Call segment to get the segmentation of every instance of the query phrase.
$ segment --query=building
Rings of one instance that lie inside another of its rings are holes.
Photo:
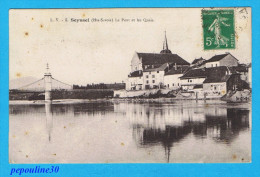
[[[169,70],[169,71],[165,73],[164,77],[164,81],[165,87],[173,90],[179,89],[181,86],[181,82],[180,78],[184,73],[188,71],[189,67],[190,66],[183,66],[181,67],[171,67],[173,68]]]
[[[126,90],[142,90],[143,88],[143,72],[142,70],[139,70],[135,71],[129,74],[128,77],[126,84]]]
[[[193,69],[187,72],[180,77],[182,90],[193,90],[195,86],[197,87],[202,85],[204,81],[207,77],[209,71],[213,69],[202,68],[200,69],[196,68],[198,69]]]
[[[243,89],[244,85],[243,86],[244,82],[241,79],[240,74],[238,73],[234,70],[226,66],[218,66],[220,67],[205,68],[193,69],[187,72],[182,76],[180,78],[181,82],[182,90],[191,91],[195,91],[196,89],[200,90],[202,89],[204,93],[208,94],[208,95],[212,94],[221,96],[225,95],[228,91],[232,91],[239,90]]]
[[[223,96],[229,91],[234,91],[238,90],[241,84],[242,84],[240,78],[240,74],[236,73],[234,74],[230,74],[219,77],[214,77],[216,78],[211,77],[207,78],[203,83],[203,91],[208,95],[212,94],[211,95],[215,94],[216,95]]]
[[[163,44],[163,50],[159,53],[142,53],[136,52],[133,57],[131,61],[131,71],[129,75],[128,76],[126,83],[126,90],[138,90],[143,89],[160,88],[165,86],[164,80],[164,76],[168,71],[174,67],[178,67],[178,68],[191,65],[188,62],[176,54],[172,54],[171,50],[169,50],[167,40],[166,33],[165,35],[165,40]]]
[[[230,67],[237,66],[239,65],[238,61],[234,56],[229,53],[225,53],[227,54],[216,55],[211,58],[205,62],[204,67],[208,68],[213,67],[226,66]]]
[[[164,87],[164,77],[165,73],[169,70],[169,63],[165,63],[160,66],[161,67],[145,69],[143,73],[144,85],[144,89],[149,89],[153,88],[156,89]]]

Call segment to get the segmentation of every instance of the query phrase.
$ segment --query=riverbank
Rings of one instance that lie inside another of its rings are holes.
[[[246,101],[246,102],[251,100],[251,92],[248,90],[241,91],[229,92],[223,96],[217,92],[206,92],[208,93],[203,92],[174,90],[160,89],[143,90],[135,91],[117,90],[115,91],[111,90],[106,90],[95,89],[91,90],[56,90],[52,91],[52,104],[59,103],[75,102],[79,102],[80,99],[82,102],[97,101],[114,100],[118,101],[123,100],[129,101],[129,100],[137,102],[145,102],[149,100],[156,100],[162,102],[162,101],[167,102],[171,102],[177,100],[221,100],[235,102]],[[45,104],[44,97],[44,93],[38,92],[10,92],[9,97],[10,103],[17,101],[20,103],[23,102],[26,104]]]
[[[196,89],[188,91],[180,90],[160,89],[151,89],[147,90],[129,90],[131,91],[124,90],[120,90],[114,91],[114,98],[131,99],[144,99],[165,98],[171,98],[175,100],[198,100],[219,99],[224,99],[227,101],[246,101],[251,100],[251,91],[249,90],[237,91],[229,91],[228,93],[215,91],[204,91],[201,89]]]
[[[68,99],[95,99],[108,98],[112,98],[114,93],[113,90],[107,89],[86,89],[88,90],[80,89],[75,89],[73,90],[53,90],[52,93],[52,98],[53,100]],[[18,91],[10,91],[9,94],[9,100],[44,100],[45,98],[44,92],[40,92]]]

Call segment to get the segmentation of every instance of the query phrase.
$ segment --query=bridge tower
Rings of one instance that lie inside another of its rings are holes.
[[[44,79],[45,91],[45,101],[51,101],[52,99],[51,93],[52,87],[52,76],[49,70],[49,66],[47,62],[47,64],[46,71],[44,75]]]

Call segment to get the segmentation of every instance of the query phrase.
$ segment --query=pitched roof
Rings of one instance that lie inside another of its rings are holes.
[[[222,59],[228,55],[229,55],[229,53],[225,53],[227,54],[216,55],[211,58],[208,60],[206,61],[209,62],[213,62],[218,61]]]
[[[176,54],[166,53],[159,54],[157,53],[137,53],[138,57],[141,58],[142,58],[142,62],[143,66],[146,65],[152,65],[168,63],[176,63],[178,65],[189,65],[189,63],[185,60]]]
[[[218,76],[212,77],[212,76],[205,79],[203,83],[212,83],[225,82],[232,76],[230,75],[226,75],[222,76]]]
[[[140,70],[136,71],[135,71],[129,74],[128,77],[139,77],[143,76],[143,72]]]
[[[183,79],[196,78],[205,78],[207,75],[206,69],[202,68],[203,69],[193,69],[189,71],[179,78]]]
[[[176,67],[171,68],[167,73],[164,74],[167,75],[181,74],[185,72],[186,72],[189,67],[190,66],[183,66],[181,67],[177,67],[177,69],[174,68]]]
[[[221,66],[219,67],[205,68],[199,69],[195,69],[191,70],[186,73],[181,77],[179,78],[183,79],[198,78],[206,78],[206,80],[204,82],[206,81],[206,83],[213,82],[224,82],[226,78],[228,72],[230,76],[230,74],[235,74],[236,72],[232,69],[225,66]]]

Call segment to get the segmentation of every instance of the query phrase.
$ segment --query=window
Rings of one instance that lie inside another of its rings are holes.
[[[217,68],[217,63],[216,66]]]
[[[149,75],[146,75],[146,78],[149,78]]]
[[[156,72],[159,73],[159,71]]]
[[[155,80],[152,80],[152,83],[155,83]]]
[[[151,74],[151,72],[148,73]]]
[[[169,84],[167,85],[168,87],[169,89]]]
[[[213,64],[211,64],[211,67],[213,67]]]
[[[138,78],[141,79],[141,77]]]
[[[192,80],[189,81],[192,82]]]
[[[174,83],[171,85],[174,86]]]
[[[155,75],[152,75],[152,78],[155,78]]]
[[[179,82],[178,85],[179,87]]]
[[[149,84],[149,80],[147,80],[146,83]]]

